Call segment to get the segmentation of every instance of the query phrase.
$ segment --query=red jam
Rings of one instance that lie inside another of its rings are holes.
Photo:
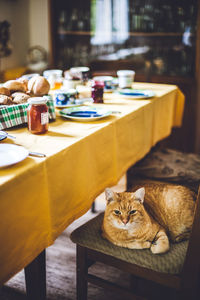
[[[31,133],[36,134],[40,134],[44,133],[48,131],[49,117],[48,112],[48,108],[46,104],[46,100],[42,99],[44,98],[37,97],[33,97],[35,98],[30,98],[28,101],[29,104],[27,112],[28,122],[28,128]]]
[[[94,101],[94,103],[103,103],[103,98],[104,86],[104,82],[98,81],[93,81],[92,86],[92,91],[91,95]]]

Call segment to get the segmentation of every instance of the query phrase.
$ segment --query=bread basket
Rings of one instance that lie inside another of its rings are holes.
[[[27,111],[28,103],[22,103],[24,104],[10,105],[1,105],[0,108],[0,130],[10,128],[21,125],[27,123]],[[55,120],[56,116],[54,104],[52,97],[49,95],[45,95],[47,96],[42,96],[47,99],[47,103],[49,114],[49,120]]]

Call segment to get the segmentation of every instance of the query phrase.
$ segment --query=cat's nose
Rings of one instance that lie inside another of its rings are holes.
[[[128,219],[122,219],[122,222],[126,225],[128,223]]]

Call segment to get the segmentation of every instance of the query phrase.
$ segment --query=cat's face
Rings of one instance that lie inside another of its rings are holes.
[[[144,189],[139,190],[134,193],[129,193],[125,192],[121,193],[114,193],[111,189],[106,189],[106,194],[107,204],[105,214],[108,219],[116,228],[129,230],[135,227],[141,226],[141,224],[144,220],[145,214],[143,203],[144,197]]]

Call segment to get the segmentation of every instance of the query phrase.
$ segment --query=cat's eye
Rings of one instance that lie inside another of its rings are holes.
[[[114,210],[114,212],[116,215],[120,215],[122,213],[118,210]]]
[[[136,210],[132,210],[128,213],[131,215],[135,214]]]

